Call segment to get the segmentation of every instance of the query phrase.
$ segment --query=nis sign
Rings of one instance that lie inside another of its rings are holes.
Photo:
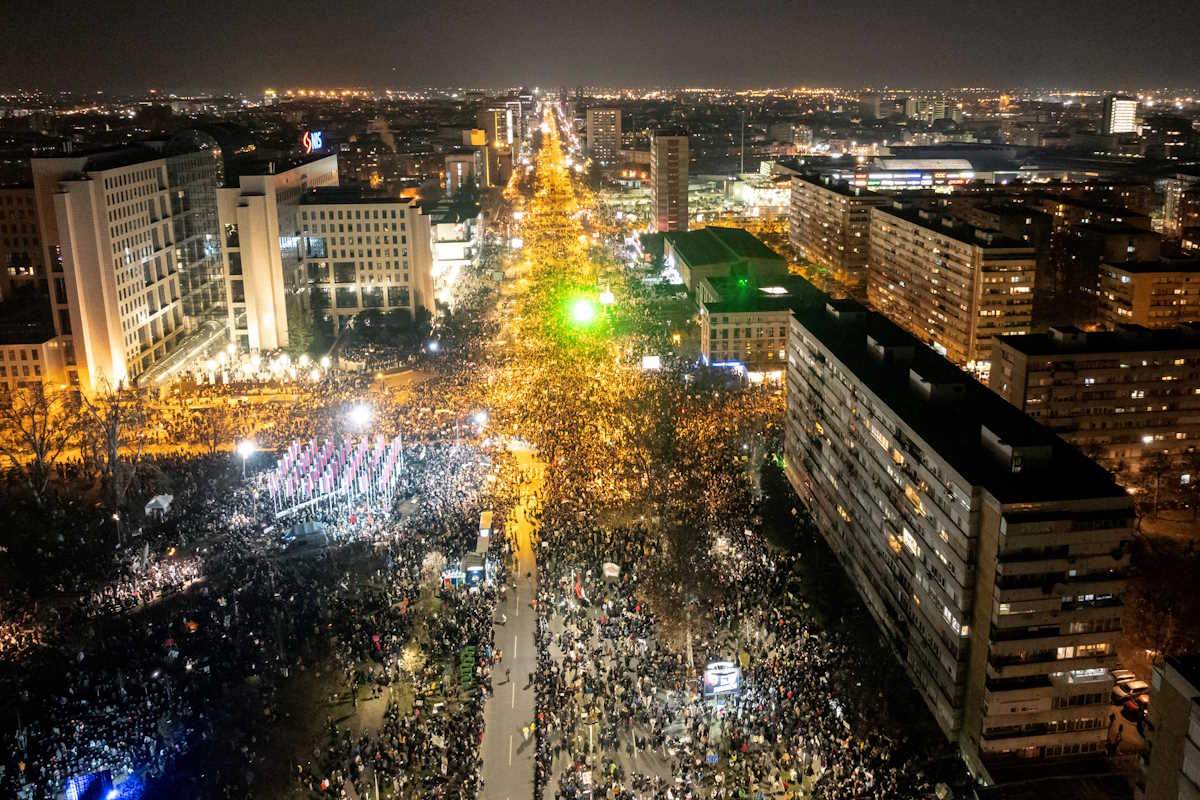
[[[305,131],[302,137],[302,145],[306,155],[323,149],[323,131]]]

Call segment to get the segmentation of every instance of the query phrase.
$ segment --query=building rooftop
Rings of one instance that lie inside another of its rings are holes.
[[[666,238],[678,256],[691,266],[725,262],[751,258],[785,261],[781,256],[744,229],[710,226],[699,230],[666,234]]]
[[[811,305],[794,310],[793,317],[815,337],[871,391],[972,485],[983,487],[1002,503],[1030,503],[1102,498],[1129,498],[1126,492],[1116,484],[1111,474],[879,313],[872,312],[852,300],[830,300],[825,306]],[[984,439],[985,428],[1001,445],[989,446]],[[1019,453],[1024,467],[1015,471],[1011,462]],[[1003,446],[1011,446],[1015,452],[1002,456]]]
[[[378,192],[355,187],[316,187],[302,194],[299,201],[301,205],[379,204],[390,203],[407,205],[413,201],[409,198],[402,198],[382,192]]]
[[[847,197],[884,198],[884,196],[862,187],[853,187],[847,180],[834,180],[832,175],[821,175],[814,172],[791,176],[793,180],[800,180]]]
[[[689,131],[685,128],[681,126],[668,125],[655,130],[653,136],[681,136],[685,137],[689,136]]]
[[[1188,655],[1167,657],[1166,662],[1173,668],[1194,687],[1200,688],[1200,652]]]
[[[1164,256],[1154,260],[1139,262],[1124,262],[1117,264],[1104,263],[1104,266],[1123,271],[1132,274],[1167,273],[1191,273],[1200,271],[1200,257],[1191,257],[1193,258]]]
[[[1200,325],[1190,323],[1171,328],[1151,329],[1138,325],[1123,325],[1112,331],[1085,332],[1072,326],[1052,327],[1049,332],[998,337],[997,342],[1029,356],[1046,356],[1055,355],[1170,351],[1189,348],[1200,349]]]
[[[1032,255],[1033,249],[1029,243],[1004,236],[1000,233],[978,228],[952,216],[940,214],[936,212],[914,208],[897,200],[890,206],[878,206],[878,210],[900,219],[925,228],[958,241],[985,249],[1027,249]]]
[[[826,296],[807,281],[797,276],[782,276],[776,279],[760,281],[744,276],[710,276],[704,279],[718,296],[718,300],[702,303],[708,314],[739,313],[761,311],[786,311],[807,305],[824,303]]]
[[[239,157],[226,162],[225,187],[237,187],[241,176],[256,176],[277,175],[313,162],[334,156],[333,152],[301,157],[293,154],[285,154]]]
[[[874,160],[879,169],[909,171],[972,171],[974,167],[971,161],[963,158],[905,158],[881,157]]]

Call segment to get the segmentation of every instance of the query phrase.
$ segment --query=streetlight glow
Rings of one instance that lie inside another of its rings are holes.
[[[373,412],[370,406],[364,403],[359,403],[352,408],[348,414],[349,419],[353,426],[359,429],[365,429],[370,422],[373,416]]]
[[[586,298],[578,298],[571,304],[571,319],[576,325],[583,326],[588,326],[595,320],[595,308],[592,302]]]

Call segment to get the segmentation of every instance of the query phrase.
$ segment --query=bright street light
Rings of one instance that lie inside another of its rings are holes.
[[[371,407],[364,403],[359,403],[352,408],[348,413],[348,417],[352,425],[361,430],[366,428],[371,421],[373,414]]]
[[[258,450],[257,445],[253,440],[247,439],[243,439],[237,443],[236,448],[237,453],[241,456],[243,463],[243,479],[245,478],[246,470],[246,461]]]
[[[472,418],[475,424],[479,426],[482,426],[486,424],[488,420],[488,415],[486,411],[479,411],[474,414]]]
[[[595,320],[595,308],[592,302],[586,298],[579,298],[572,302],[571,311],[571,318],[574,324],[581,326],[588,326]]]

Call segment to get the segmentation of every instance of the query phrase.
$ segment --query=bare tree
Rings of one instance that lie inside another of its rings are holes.
[[[221,444],[230,440],[232,436],[232,427],[230,423],[228,408],[214,404],[201,410],[201,422],[199,429],[202,438],[201,442],[207,449],[210,456],[215,455]]]
[[[83,415],[82,438],[84,448],[96,466],[104,502],[114,513],[118,512],[137,476],[146,439],[146,426],[148,415],[143,393],[125,384],[119,384],[114,388],[103,387],[93,398],[84,397],[82,404]]]
[[[55,465],[65,450],[73,444],[80,427],[80,406],[78,393],[64,390],[49,390],[40,384],[30,387],[21,387],[5,393],[0,399],[0,454],[23,479],[38,505],[42,507]]]

